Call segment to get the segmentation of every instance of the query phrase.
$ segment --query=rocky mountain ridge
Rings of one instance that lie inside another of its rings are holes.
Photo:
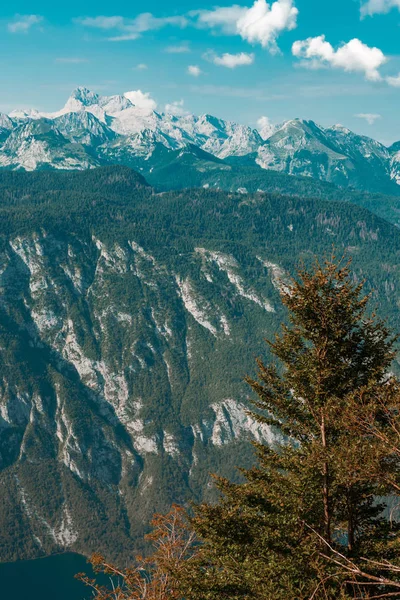
[[[135,105],[129,98],[129,94],[112,96],[101,96],[85,88],[76,88],[61,111],[53,113],[41,113],[37,111],[15,111],[7,115],[0,115],[0,168],[33,170],[45,168],[58,169],[85,169],[107,164],[122,164],[139,170],[146,175],[160,167],[168,154],[192,145],[223,161],[277,171],[291,175],[298,175],[335,183],[339,186],[400,195],[400,154],[396,144],[389,148],[370,138],[357,135],[342,126],[324,128],[311,121],[296,119],[260,131],[208,115],[203,116],[164,114]]]
[[[0,172],[0,483],[3,494],[0,509],[0,560],[14,560],[70,549],[89,554],[97,549],[123,562],[130,556],[152,514],[176,502],[212,497],[210,471],[235,477],[235,464],[249,465],[253,460],[250,440],[272,442],[275,433],[254,423],[246,413],[249,403],[243,375],[254,372],[254,356],[265,354],[264,338],[272,336],[285,316],[278,293],[299,260],[311,261],[313,255],[331,251],[332,243],[353,255],[355,277],[366,280],[379,309],[397,331],[400,327],[398,308],[400,233],[397,228],[359,207],[345,203],[290,198],[275,194],[236,194],[205,190],[158,193],[129,168],[108,167],[80,172]]]

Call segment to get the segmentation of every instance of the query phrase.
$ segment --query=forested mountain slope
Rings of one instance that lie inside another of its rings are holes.
[[[121,561],[128,559],[149,517],[174,501],[197,500],[210,494],[210,470],[233,476],[235,463],[249,464],[252,459],[248,439],[272,441],[274,433],[253,423],[245,413],[248,391],[242,380],[245,374],[254,371],[254,356],[266,352],[263,339],[272,335],[285,316],[280,303],[279,288],[301,259],[307,262],[333,249],[353,256],[355,277],[365,279],[379,312],[399,332],[400,234],[397,228],[361,207],[348,203],[261,193],[244,195],[203,189],[158,193],[140,176],[123,166],[78,172],[0,173],[0,480],[4,496],[0,511],[0,560],[11,560],[71,548],[87,554],[97,549]]]

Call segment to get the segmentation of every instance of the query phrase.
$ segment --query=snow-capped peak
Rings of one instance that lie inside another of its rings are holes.
[[[41,113],[35,109],[17,109],[9,113],[9,117],[17,119],[39,119],[43,117],[42,113]]]
[[[327,130],[340,132],[344,134],[348,134],[352,133],[349,129],[340,124],[336,124],[332,126]]]
[[[261,117],[257,123],[258,130],[207,114],[197,116],[188,113],[158,112],[156,103],[148,93],[138,90],[119,95],[103,96],[84,87],[78,87],[73,91],[64,108],[55,113],[41,113],[36,110],[14,110],[9,116],[0,114],[0,166],[16,168],[37,168],[41,165],[49,165],[53,168],[86,168],[101,163],[122,164],[145,169],[143,161],[157,160],[171,150],[181,150],[191,145],[220,159],[243,157],[242,165],[255,164],[263,168],[330,181],[343,185],[349,184],[361,188],[366,187],[364,173],[371,172],[371,189],[377,189],[385,179],[400,183],[400,151],[398,147],[390,149],[367,137],[356,134],[339,124],[325,129],[311,120],[293,119],[274,126],[267,117]]]
[[[98,103],[102,108],[106,114],[114,115],[133,106],[132,102],[124,95],[114,95],[107,97],[100,97]]]
[[[63,112],[73,112],[81,110],[85,107],[91,106],[97,103],[94,99],[98,99],[97,95],[90,96],[89,94],[86,99],[86,94],[80,93],[80,88],[76,89],[67,101],[64,108]]]
[[[77,87],[72,93],[67,103],[71,101],[75,101],[79,103],[84,106],[88,106],[99,103],[99,95],[95,92],[92,91],[85,87]]]

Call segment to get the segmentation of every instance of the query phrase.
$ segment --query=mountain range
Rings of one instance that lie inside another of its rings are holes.
[[[153,173],[160,172],[166,164],[170,171],[177,162],[181,174],[176,183],[178,188],[186,178],[183,157],[187,154],[193,175],[192,157],[196,153],[196,164],[201,151],[204,166],[196,165],[200,185],[226,189],[232,167],[243,170],[272,171],[330,182],[342,187],[400,196],[400,141],[388,148],[373,139],[358,135],[339,125],[324,129],[312,121],[296,119],[261,131],[208,115],[203,116],[163,114],[133,104],[128,94],[111,96],[101,96],[81,86],[74,91],[62,109],[53,113],[41,113],[35,110],[19,111],[0,115],[0,168],[20,170],[51,169],[87,169],[109,164],[129,166],[139,171],[154,185],[159,185]],[[206,179],[210,171],[214,171],[212,181]]]
[[[0,562],[31,558],[69,549],[87,555],[99,551],[124,565],[138,548],[153,514],[168,509],[171,503],[214,498],[210,472],[237,478],[236,466],[249,466],[254,460],[250,441],[273,442],[276,433],[248,417],[249,392],[242,378],[254,370],[254,356],[269,356],[263,340],[272,337],[287,316],[278,293],[299,264],[336,250],[352,256],[355,281],[364,280],[378,311],[399,332],[400,244],[400,142],[390,148],[338,126],[325,129],[310,121],[295,120],[260,131],[209,116],[162,114],[133,105],[130,94],[106,97],[78,87],[60,112],[43,114],[33,110],[0,115],[0,481]]]

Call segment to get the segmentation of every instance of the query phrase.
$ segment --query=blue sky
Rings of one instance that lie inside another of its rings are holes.
[[[1,77],[0,110],[6,112],[16,108],[34,107],[43,110],[55,110],[61,107],[74,87],[84,85],[106,95],[139,89],[150,96],[160,111],[171,104],[174,110],[207,113],[256,126],[260,117],[265,116],[275,123],[294,117],[312,119],[325,126],[338,123],[387,143],[400,139],[400,35],[400,0],[273,0],[239,1],[235,3],[224,0],[175,0],[167,3],[159,0],[107,1],[102,0],[81,2],[70,0],[66,3],[16,1],[0,8],[0,55]]]

